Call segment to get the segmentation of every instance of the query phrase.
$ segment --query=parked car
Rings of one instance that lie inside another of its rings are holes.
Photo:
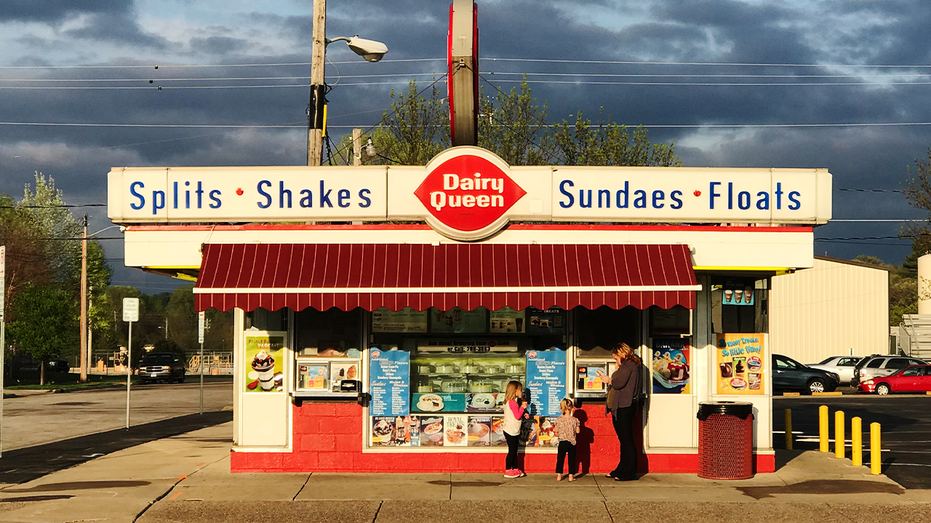
[[[70,362],[64,359],[60,358],[51,358],[46,364],[46,370],[53,372],[61,372],[66,373],[70,371]]]
[[[851,383],[854,374],[854,370],[857,364],[862,358],[858,356],[831,356],[816,364],[809,364],[806,366],[816,369],[824,370],[838,375],[840,379],[840,384],[847,384]]]
[[[905,356],[891,355],[872,355],[862,359],[856,366],[852,384],[858,386],[860,382],[872,378],[888,376],[911,365],[927,365],[928,362],[915,358]]]
[[[162,380],[169,382],[177,381],[182,384],[185,379],[185,367],[184,363],[179,355],[174,353],[147,353],[139,364],[138,375],[142,383],[150,382],[155,382]]]
[[[858,386],[858,391],[868,393],[875,393],[879,395],[887,395],[893,392],[926,392],[931,391],[931,365],[911,365],[888,376],[868,378],[860,382]]]
[[[822,370],[811,368],[786,356],[773,354],[772,358],[773,378],[773,392],[784,392],[788,391],[809,394],[816,392],[830,392],[836,389],[840,380],[837,374]]]

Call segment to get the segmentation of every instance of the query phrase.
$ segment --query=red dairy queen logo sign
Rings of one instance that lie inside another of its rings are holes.
[[[428,211],[427,222],[440,233],[458,240],[479,240],[496,232],[507,223],[507,213],[527,192],[509,177],[507,164],[491,152],[473,147],[456,147],[443,152],[433,159],[427,166],[427,175],[414,194]]]

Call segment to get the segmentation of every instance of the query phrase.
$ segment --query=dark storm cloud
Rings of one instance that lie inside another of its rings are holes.
[[[864,1],[847,0],[807,3],[799,10],[790,2],[596,0],[575,2],[515,0],[479,2],[480,64],[486,96],[515,86],[504,73],[549,72],[569,77],[530,77],[533,96],[549,106],[549,121],[559,121],[579,111],[596,120],[602,108],[618,122],[633,124],[796,124],[931,121],[931,92],[926,85],[844,86],[688,86],[563,84],[558,81],[807,82],[801,75],[839,73],[831,67],[735,67],[494,61],[490,58],[521,58],[677,62],[929,64],[931,13],[919,0]],[[0,126],[0,191],[19,195],[35,169],[53,175],[69,199],[105,199],[105,173],[115,165],[299,165],[305,162],[306,88],[173,90],[167,79],[191,72],[164,66],[156,70],[121,70],[116,74],[152,88],[140,91],[2,91],[2,121],[169,123],[296,124],[299,128],[282,130],[243,129],[27,128]],[[834,188],[898,189],[906,176],[905,168],[931,146],[931,127],[917,126],[848,128],[650,129],[653,141],[675,141],[683,164],[693,166],[826,167],[834,174]],[[63,21],[85,13],[88,26],[68,33],[20,38],[33,55],[8,58],[19,63],[49,63],[48,54],[78,38],[104,45],[115,44],[140,64],[173,51],[195,63],[289,63],[310,61],[311,17],[263,12],[245,13],[243,28],[206,26],[187,42],[174,43],[136,23],[130,2],[51,2],[49,12],[28,14],[29,2],[0,3],[0,20]],[[448,2],[409,0],[374,4],[366,0],[329,2],[327,36],[361,36],[385,42],[391,50],[383,63],[363,63],[340,42],[329,47],[328,58],[339,66],[327,66],[331,125],[374,125],[390,102],[388,89],[405,90],[406,78],[393,85],[352,86],[366,79],[336,79],[353,75],[444,71]],[[899,224],[838,222],[816,229],[817,251],[848,258],[864,252],[897,263],[910,249],[865,244],[827,243],[820,238],[895,235]],[[918,215],[896,194],[835,191],[835,218],[903,218]],[[582,73],[627,74],[777,74],[798,76],[781,79],[620,78],[586,77]],[[309,66],[248,70],[257,76],[307,76]],[[287,47],[258,57],[255,42],[271,33]],[[243,76],[246,71],[218,68],[209,75]],[[391,59],[440,58],[429,62],[391,62]],[[101,71],[71,73],[76,77],[100,77]],[[349,129],[331,128],[334,141]],[[420,77],[417,84],[425,88],[433,79]]]
[[[156,51],[166,51],[170,49],[171,45],[169,41],[163,37],[146,31],[130,16],[125,13],[108,13],[90,15],[84,27],[63,31],[64,35],[80,40],[87,40],[99,42],[108,42],[122,46],[130,46],[144,48],[149,48]]]
[[[244,50],[248,48],[249,44],[247,40],[223,36],[212,36],[204,38],[194,38],[190,40],[190,45],[194,53],[201,52],[212,55],[226,55]]]
[[[6,21],[35,22],[56,24],[78,15],[127,12],[132,10],[133,2],[126,0],[3,0],[0,4],[0,22]]]

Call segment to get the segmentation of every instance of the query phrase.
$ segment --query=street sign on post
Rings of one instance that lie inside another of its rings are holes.
[[[139,298],[123,298],[123,322],[139,322]]]
[[[139,298],[123,298],[123,321],[129,323],[127,350],[127,377],[126,420],[126,428],[129,429],[130,425],[130,387],[132,372],[132,354],[131,349],[132,327],[132,323],[138,321],[139,317]]]
[[[198,341],[200,345],[200,349],[198,361],[199,361],[200,387],[200,414],[203,415],[203,399],[204,371],[203,350],[205,327],[205,311],[198,312]]]

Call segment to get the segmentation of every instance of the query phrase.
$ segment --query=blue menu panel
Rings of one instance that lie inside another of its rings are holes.
[[[531,404],[533,416],[560,416],[559,404],[566,394],[566,354],[564,350],[555,349],[546,351],[529,350],[526,355],[527,365],[527,388],[531,393]]]
[[[384,351],[378,348],[370,348],[370,389],[372,397],[370,408],[370,416],[410,416],[410,353],[405,351]]]

